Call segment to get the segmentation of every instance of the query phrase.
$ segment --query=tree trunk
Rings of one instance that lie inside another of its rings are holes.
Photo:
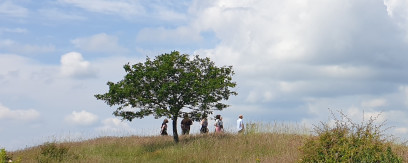
[[[177,129],[177,116],[173,116],[173,137],[175,142],[178,143],[179,141]]]

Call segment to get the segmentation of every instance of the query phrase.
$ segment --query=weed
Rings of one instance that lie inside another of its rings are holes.
[[[78,156],[77,156],[73,154],[69,153],[69,147],[61,144],[53,143],[45,143],[45,144],[40,146],[40,154],[37,158],[37,161],[42,163],[53,162],[57,161],[58,162],[62,162],[63,160],[78,159]]]
[[[4,149],[0,149],[0,161],[1,163],[10,162],[19,163],[21,162],[21,158],[18,157],[16,160],[13,160],[12,156],[8,155],[6,150]]]
[[[5,163],[3,162],[7,162],[12,159],[11,157],[7,155],[7,153],[5,149],[0,149],[0,162]]]
[[[382,138],[382,132],[381,128],[384,126],[384,122],[379,125],[375,125],[374,122],[378,117],[370,117],[370,120],[366,123],[357,124],[351,121],[352,120],[340,111],[341,119],[337,119],[331,110],[330,110],[335,121],[335,126],[331,127],[328,123],[321,122],[321,126],[315,126],[316,137],[309,138],[302,148],[303,152],[303,157],[300,162],[402,162],[402,159],[394,153],[391,148],[391,143]]]

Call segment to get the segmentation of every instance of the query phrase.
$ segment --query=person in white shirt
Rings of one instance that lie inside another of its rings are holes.
[[[237,127],[238,133],[243,133],[244,131],[244,127],[245,129],[243,119],[243,115],[239,115],[239,117],[237,121]]]

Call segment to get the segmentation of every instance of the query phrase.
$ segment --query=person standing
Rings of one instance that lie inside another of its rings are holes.
[[[161,133],[160,131],[161,135],[168,135],[167,131],[167,127],[168,119],[164,119],[164,120],[161,126]]]
[[[207,129],[208,123],[207,117],[204,117],[201,122],[201,126],[200,133],[203,133],[201,134],[206,133],[208,132],[208,127]]]
[[[216,121],[214,125],[215,125],[215,130],[216,128],[215,132],[218,133],[222,133],[224,129],[223,128],[223,124],[221,115],[216,115]]]
[[[185,114],[184,117],[185,118],[181,121],[182,135],[186,135],[187,134],[188,136],[190,129],[191,124],[192,126],[192,120],[188,118],[188,114]]]
[[[237,129],[239,134],[244,132],[245,126],[244,127],[243,115],[239,115],[239,117],[237,121]]]

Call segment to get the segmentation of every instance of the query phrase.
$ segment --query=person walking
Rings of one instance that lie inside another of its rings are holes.
[[[201,122],[200,125],[201,123],[201,125],[200,133],[204,134],[202,133],[207,133],[208,131],[207,125],[208,127],[208,121],[207,117],[204,117]]]
[[[239,117],[237,121],[237,126],[238,134],[244,133],[245,125],[244,127],[243,115],[239,115]]]
[[[168,135],[167,131],[167,127],[168,119],[164,119],[164,120],[161,126],[161,133],[160,131],[161,135]]]
[[[190,131],[190,127],[192,124],[193,123],[191,119],[188,118],[188,114],[185,114],[184,117],[185,118],[181,121],[182,135],[188,135]]]
[[[214,125],[215,125],[215,132],[218,133],[222,133],[224,131],[223,126],[222,118],[221,115],[216,115],[216,121]]]

